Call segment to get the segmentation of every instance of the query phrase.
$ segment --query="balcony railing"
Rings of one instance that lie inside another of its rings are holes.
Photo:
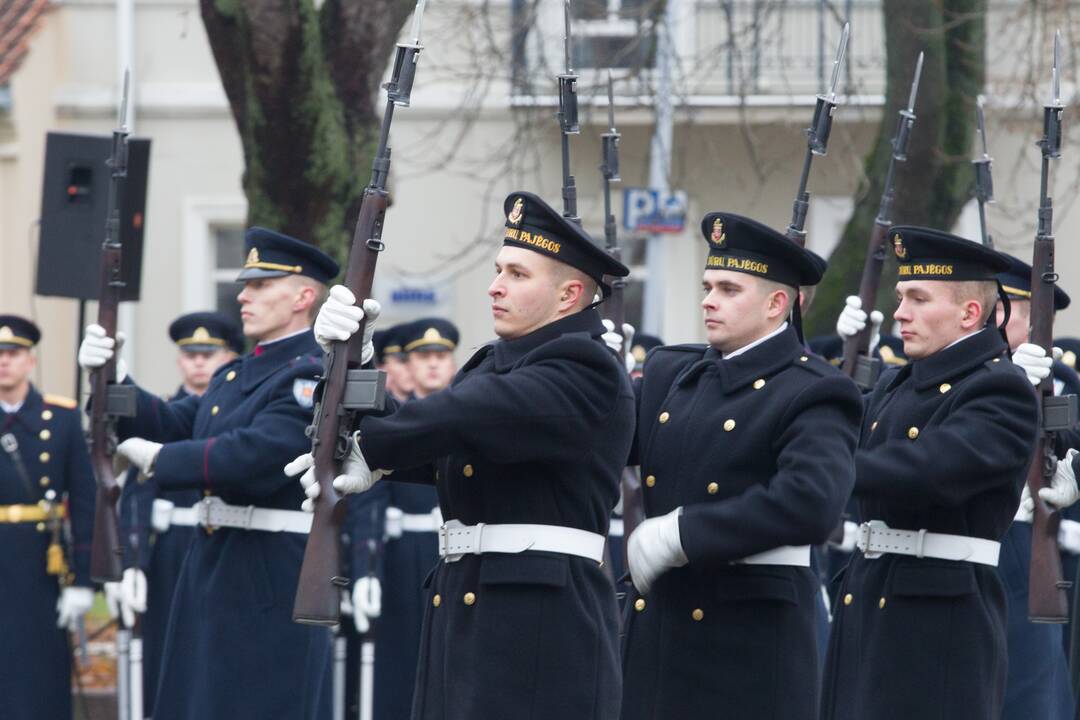
[[[851,36],[839,92],[873,98],[884,94],[885,77],[884,32],[880,0],[667,0],[676,4],[673,32],[673,90],[676,102],[729,104],[734,99],[812,96],[825,89],[843,23],[851,21]],[[650,97],[655,84],[655,30],[662,4],[656,0],[573,0],[572,61],[584,91],[600,82],[610,67],[616,79],[617,94]],[[532,104],[537,97],[553,95],[553,77],[564,69],[563,0],[513,0],[513,91],[520,104]]]

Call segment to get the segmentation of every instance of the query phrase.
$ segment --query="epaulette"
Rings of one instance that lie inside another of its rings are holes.
[[[44,394],[43,397],[44,402],[50,405],[67,409],[74,409],[78,407],[78,404],[76,400],[65,396],[50,394]]]
[[[909,363],[907,359],[896,355],[892,349],[885,345],[883,345],[878,348],[878,352],[881,359],[885,364],[897,366],[903,366]]]

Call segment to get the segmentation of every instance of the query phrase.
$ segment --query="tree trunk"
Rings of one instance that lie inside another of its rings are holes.
[[[242,184],[248,201],[248,224],[266,226],[318,245],[340,260],[345,256],[363,188],[368,183],[380,119],[379,85],[401,28],[412,12],[415,0],[326,0],[318,10],[312,0],[200,0],[201,15],[241,139],[245,165]]]
[[[895,224],[916,224],[949,231],[972,194],[974,180],[970,159],[975,126],[975,103],[985,80],[985,24],[986,0],[884,0],[883,15],[886,31],[886,101],[874,148],[865,160],[866,179],[858,188],[854,212],[829,260],[829,269],[818,290],[806,323],[808,336],[835,333],[834,324],[846,297],[857,292],[870,234],[879,206],[899,110],[906,106],[919,50],[925,51],[924,67],[915,109],[916,117],[906,162],[897,164],[895,198],[890,220]],[[896,270],[894,261],[889,262],[884,273],[876,306],[886,314],[886,328],[891,322]]]

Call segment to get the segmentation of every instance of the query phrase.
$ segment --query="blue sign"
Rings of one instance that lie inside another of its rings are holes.
[[[683,232],[688,208],[688,198],[685,191],[677,190],[665,192],[649,188],[624,188],[624,229],[634,232],[653,234],[669,233],[674,234]]]

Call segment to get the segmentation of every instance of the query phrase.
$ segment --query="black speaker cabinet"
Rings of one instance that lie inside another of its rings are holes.
[[[36,287],[36,294],[91,300],[99,298],[101,248],[105,235],[110,177],[111,137],[51,132],[47,135]],[[120,237],[123,249],[121,274],[125,285],[121,292],[121,300],[131,301],[139,299],[150,144],[150,139],[128,138],[128,169],[126,189],[120,203]]]

